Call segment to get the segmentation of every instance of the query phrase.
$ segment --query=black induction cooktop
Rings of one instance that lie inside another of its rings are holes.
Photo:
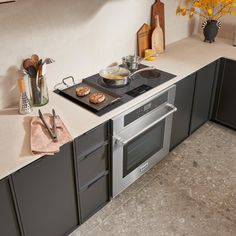
[[[74,99],[70,99],[70,97],[64,95],[63,90],[61,91],[56,90],[55,92],[76,103],[95,113],[96,115],[100,116],[123,104],[148,91],[162,84],[177,76],[167,72],[156,69],[152,70],[142,71],[134,75],[130,81],[130,83],[122,87],[116,88],[118,87],[110,87],[104,83],[102,79],[99,74],[96,74],[87,78],[83,79],[82,83],[91,86],[95,88],[99,91],[106,93],[111,93],[116,95],[120,97],[120,99],[101,110],[98,111],[91,108],[89,105],[85,106]],[[140,64],[139,69],[145,68],[147,66]],[[77,87],[74,84],[73,87]]]

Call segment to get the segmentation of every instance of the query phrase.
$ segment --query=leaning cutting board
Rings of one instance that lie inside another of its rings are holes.
[[[143,57],[145,56],[145,50],[151,48],[151,43],[152,27],[146,23],[142,25],[142,26],[137,33],[137,40],[138,52],[138,56]]]
[[[160,0],[156,0],[154,4],[152,5],[151,14],[151,23],[152,31],[155,27],[155,16],[158,15],[159,15],[160,27],[161,27],[163,31],[164,47],[165,49],[165,19],[164,6],[164,2],[163,4]]]

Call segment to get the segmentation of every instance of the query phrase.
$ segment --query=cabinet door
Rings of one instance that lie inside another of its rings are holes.
[[[0,181],[0,235],[7,236],[18,236],[20,235],[20,231],[18,225],[17,219],[12,197],[9,183],[7,178]]]
[[[210,108],[211,110],[212,93],[215,76],[216,62],[214,62],[199,70],[197,73],[195,88],[194,100],[192,114],[190,133],[194,132],[194,131],[207,121],[209,120]]]
[[[175,106],[176,106],[178,110],[174,113],[172,127],[172,131],[170,149],[172,149],[186,138],[188,137],[189,133],[190,123],[191,119],[191,115],[193,100],[194,92],[195,80],[196,74],[193,74],[180,81],[176,84],[176,91]]]
[[[222,60],[222,73],[220,73],[220,77],[218,83],[218,97],[217,97],[215,102],[216,112],[215,117],[214,119],[219,122],[235,129],[236,129],[236,61],[231,60],[227,59],[228,60]]]
[[[13,181],[20,214],[25,235],[26,236],[57,236],[64,235],[78,224],[78,217],[76,191],[74,174],[73,149],[71,142],[62,147],[60,152],[53,156],[46,156],[20,170],[13,174]]]

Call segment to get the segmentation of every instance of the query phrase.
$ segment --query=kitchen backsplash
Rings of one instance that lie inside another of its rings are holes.
[[[57,61],[47,68],[47,76],[48,86],[51,91],[56,83],[60,82],[62,78],[70,75],[74,76],[76,80],[80,81],[81,79],[99,71],[103,67],[114,61],[121,61],[121,57],[129,54],[133,54],[134,50],[136,33],[143,23],[149,23],[151,6],[155,0],[95,0],[91,1],[83,0],[40,0],[19,0],[13,4],[4,4],[0,6],[0,20],[1,24],[0,31],[1,42],[0,47],[0,108],[4,108],[17,103],[19,95],[16,80],[14,73],[15,66],[20,66],[23,58],[28,58],[32,53],[36,53],[44,57],[51,57]],[[177,41],[188,36],[192,33],[198,31],[198,23],[197,19],[190,23],[187,18],[176,16],[175,11],[178,1],[174,0],[165,0],[166,38],[167,44]]]

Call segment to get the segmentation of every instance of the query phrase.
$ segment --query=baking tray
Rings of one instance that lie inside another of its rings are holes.
[[[121,99],[121,97],[120,96],[109,91],[103,91],[105,90],[95,88],[85,83],[79,83],[68,88],[61,90],[60,89],[60,94],[61,94],[65,96],[70,100],[74,101],[74,102],[83,104],[91,108],[96,111],[99,111],[112,104]],[[94,104],[89,101],[89,97],[92,93],[96,93],[94,92],[102,92],[106,97],[105,101],[99,104]],[[80,86],[85,86],[89,88],[90,88],[90,94],[87,95],[83,97],[80,97],[76,95],[76,88]]]

